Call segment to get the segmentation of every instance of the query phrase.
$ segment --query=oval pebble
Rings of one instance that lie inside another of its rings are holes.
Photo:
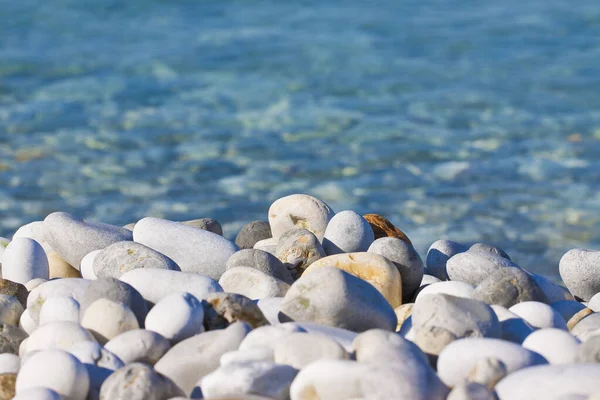
[[[189,293],[176,293],[164,298],[151,309],[146,318],[145,323],[146,329],[158,333],[173,343],[177,343],[194,335],[204,332],[204,327],[203,323],[204,315],[204,311],[201,302]]]
[[[81,274],[84,279],[94,280],[98,278],[94,271],[94,263],[96,256],[103,250],[94,250],[84,256],[79,267]]]
[[[162,400],[183,394],[169,379],[159,374],[151,367],[142,363],[135,362],[126,365],[113,373],[105,380],[100,389],[100,399],[121,400]]]
[[[278,364],[285,364],[290,366],[299,370],[312,362],[321,359],[349,359],[348,354],[340,344],[324,335],[311,334],[307,333],[293,333],[277,341],[274,350],[274,361]]]
[[[168,257],[142,244],[129,241],[125,241],[115,243],[101,250],[94,258],[92,267],[94,275],[100,278],[110,277],[114,278],[118,278],[129,271],[140,268],[153,269],[151,268],[167,270],[180,271],[179,266],[172,260]]]
[[[370,224],[359,214],[351,210],[345,210],[334,215],[328,223],[325,232],[322,243],[325,251],[327,255],[358,252],[366,252],[374,240],[374,234]]]
[[[421,298],[426,295],[437,294],[446,294],[458,297],[466,298],[470,298],[475,289],[474,286],[467,283],[455,281],[445,281],[430,284],[420,290],[416,297],[415,302]]]
[[[29,238],[22,237],[17,238],[10,242],[4,251],[2,259],[2,277],[11,281],[24,284],[33,279],[38,278],[49,279],[49,272],[48,259],[44,250],[38,242]]]
[[[39,325],[43,325],[49,323],[63,321],[67,321],[79,323],[79,318],[80,310],[79,303],[71,297],[67,296],[57,296],[49,298],[45,301],[41,308],[39,316]]]
[[[564,330],[553,328],[544,328],[536,331],[532,333],[523,341],[522,346],[527,349],[536,352],[546,358],[550,364],[565,364],[574,363],[576,359],[578,348],[582,342]]]
[[[95,341],[94,336],[88,331],[80,325],[74,322],[61,321],[46,324],[38,327],[28,338],[26,351],[30,352],[38,350],[46,350],[57,349],[67,351],[74,345],[79,342],[88,341]]]
[[[442,281],[445,281],[450,279],[447,272],[447,261],[456,254],[462,253],[468,250],[468,247],[456,242],[442,239],[435,242],[431,245],[427,253],[425,265],[425,273],[436,277]]]
[[[120,334],[113,338],[105,344],[104,348],[114,354],[126,364],[137,362],[141,362],[153,366],[171,347],[170,343],[166,338],[155,332],[143,329],[134,329]]]
[[[289,284],[293,283],[293,279],[291,273],[277,257],[265,251],[254,249],[245,249],[234,253],[227,261],[226,266],[226,270],[236,267],[242,266],[255,268],[267,274],[283,281]]]
[[[335,214],[327,204],[317,198],[304,194],[294,194],[280,198],[272,203],[268,211],[268,218],[273,238],[278,238],[286,232],[296,228],[302,228],[311,231],[321,242],[324,236],[326,228],[329,222]]]
[[[272,238],[271,229],[268,221],[256,220],[258,221],[253,221],[245,225],[240,231],[236,237],[235,242],[237,246],[241,249],[252,249],[257,242],[267,239]]]
[[[0,356],[0,374],[14,373],[18,373],[20,366],[21,361],[19,356],[14,354],[8,353],[2,353]]]
[[[134,313],[127,305],[104,298],[100,298],[88,306],[81,319],[81,325],[94,335],[97,341],[104,344],[121,333],[131,330],[140,328]]]
[[[235,267],[225,271],[221,277],[219,283],[223,290],[230,293],[235,293],[243,295],[251,299],[259,299],[271,297],[280,297],[285,295],[289,289],[290,285],[283,281],[267,274],[257,269],[249,267]]]
[[[568,289],[574,295],[577,300],[588,301],[597,293],[600,292],[600,251],[584,249],[572,249],[563,255],[559,263],[559,270],[560,276]]]
[[[556,328],[568,331],[565,319],[548,305],[540,302],[530,301],[519,303],[509,308],[510,311],[522,318],[535,328]]]

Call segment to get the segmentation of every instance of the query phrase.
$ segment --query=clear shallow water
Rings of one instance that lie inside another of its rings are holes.
[[[19,226],[58,210],[109,223],[124,224],[148,215],[177,219],[214,217],[221,221],[229,238],[251,219],[265,219],[271,201],[294,192],[310,193],[328,202],[335,209],[382,213],[407,233],[423,256],[429,244],[441,237],[463,242],[484,241],[502,246],[519,265],[554,276],[561,254],[573,247],[600,248],[600,3],[596,0],[545,0],[486,2],[463,0],[296,2],[262,1],[82,1],[0,0],[0,236],[9,236]]]

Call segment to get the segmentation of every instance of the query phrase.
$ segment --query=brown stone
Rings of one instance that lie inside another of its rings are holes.
[[[15,390],[15,386],[17,374],[13,373],[7,373],[3,374],[0,374],[0,400],[9,400],[16,396]]]
[[[406,235],[406,234],[396,227],[387,219],[377,214],[366,214],[362,216],[368,221],[371,226],[374,233],[374,239],[376,240],[383,237],[392,237],[400,239],[407,243],[412,245],[411,241]]]
[[[9,295],[14,297],[18,299],[18,300],[24,308],[27,308],[27,299],[29,292],[23,284],[18,283],[8,280],[0,278],[0,294]]]
[[[207,330],[223,329],[236,321],[244,322],[250,325],[253,329],[265,325],[269,325],[268,321],[258,306],[250,299],[245,296],[239,294],[218,292],[210,294],[203,302],[205,306],[205,310],[204,325]]]
[[[51,251],[48,255],[49,273],[49,279],[58,278],[81,278],[81,273],[76,269],[59,256],[55,251]]]
[[[575,326],[580,320],[589,315],[593,313],[593,311],[592,310],[588,308],[584,308],[571,317],[567,323],[568,331],[572,331]]]

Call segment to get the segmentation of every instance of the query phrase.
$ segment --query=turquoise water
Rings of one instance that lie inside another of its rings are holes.
[[[232,237],[246,221],[265,218],[271,201],[292,192],[310,193],[328,202],[335,209],[382,213],[407,233],[422,254],[439,237],[465,242],[484,241],[502,246],[519,265],[554,275],[561,255],[570,247],[600,247],[600,1],[541,0],[492,2],[468,0],[368,1],[209,1],[0,0],[0,236],[9,236],[18,227],[58,209],[108,223],[125,224],[147,215],[178,219],[212,216],[223,222],[227,237]]]

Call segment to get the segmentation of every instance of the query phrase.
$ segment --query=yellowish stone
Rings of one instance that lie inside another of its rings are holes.
[[[398,321],[396,329],[396,333],[400,331],[404,322],[411,316],[414,303],[407,303],[399,306],[394,309],[394,311],[397,317]]]
[[[49,267],[49,279],[58,278],[81,278],[81,272],[74,268],[59,256],[55,251],[52,251],[47,254]]]

